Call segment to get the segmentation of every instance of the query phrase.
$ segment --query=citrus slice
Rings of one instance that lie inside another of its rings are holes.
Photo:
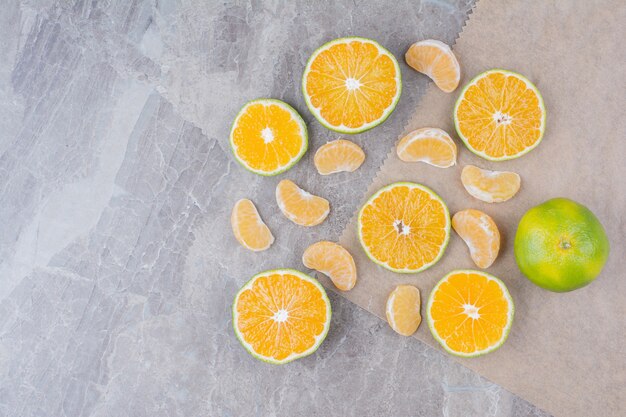
[[[448,208],[438,195],[424,185],[408,182],[399,182],[387,186],[378,191],[365,203],[358,216],[358,232],[360,241],[368,257],[374,262],[394,272],[413,273],[424,270],[436,263],[444,253],[450,234],[450,220]]]
[[[276,199],[279,207],[283,214],[290,220],[296,224],[309,227],[317,225],[323,222],[329,214],[330,208],[328,200],[318,196],[313,195],[300,188],[293,182],[289,180],[282,180],[278,185],[276,189]]]
[[[454,54],[448,45],[438,40],[424,40],[415,43],[409,48],[405,55],[405,59],[408,65],[417,71],[426,75],[434,81],[438,88],[445,92],[453,92],[457,87],[460,80],[460,66]]]
[[[423,162],[441,168],[445,168],[450,167],[456,164],[456,160],[457,150],[456,145],[449,135],[441,129],[435,128],[423,128],[411,132],[401,139],[397,146],[397,155],[402,161],[411,162]]]
[[[258,99],[246,103],[236,117],[230,133],[230,144],[235,157],[245,168],[255,173],[266,176],[276,175],[287,170],[297,163],[306,151],[308,146],[308,141],[306,125],[296,110],[284,102],[273,99]]]
[[[542,97],[537,89],[528,79],[517,73],[499,69],[495,69],[480,74],[465,86],[456,103],[454,110],[455,125],[459,136],[472,152],[486,159],[496,161],[514,159],[527,153],[539,144],[544,134],[546,113]]]
[[[328,276],[336,287],[340,290],[347,291],[353,288],[357,280],[356,266],[352,256],[345,248],[335,243],[327,241],[320,241],[308,247],[305,251],[302,258],[303,264],[308,268],[316,270]]]
[[[484,272],[469,270],[457,270],[448,274],[435,286],[430,295],[427,307],[427,321],[433,337],[440,343],[445,350],[454,355],[465,357],[474,357],[496,350],[505,342],[512,324],[514,313],[514,306],[513,301],[504,283],[497,278]]]
[[[356,144],[347,140],[339,139],[325,144],[320,147],[315,154],[314,163],[317,170],[321,175],[327,175],[339,172],[353,172],[361,166],[365,159],[365,154],[361,148]]]
[[[231,225],[235,236],[238,242],[244,247],[253,251],[262,251],[269,248],[274,241],[274,237],[270,230],[261,218],[253,202],[248,199],[241,199],[234,205],[231,216]]]
[[[418,289],[411,285],[399,285],[391,292],[387,300],[386,307],[386,314],[387,320],[391,328],[396,332],[404,336],[411,336],[417,329],[421,323],[420,306],[421,306],[420,293]]]
[[[375,41],[357,37],[335,39],[318,48],[310,57],[304,71],[302,85],[304,98],[311,112],[321,124],[332,130],[344,133],[358,133],[372,128],[383,122],[395,108],[401,93],[401,74],[399,66],[394,56]]]
[[[461,180],[463,185],[469,194],[482,201],[490,203],[507,201],[517,193],[521,185],[521,178],[517,173],[506,171],[496,171],[486,170],[472,165],[468,165],[463,168],[461,175]]]
[[[471,258],[479,268],[487,268],[493,264],[498,254],[500,247],[500,234],[496,224],[490,216],[483,212],[473,209],[468,209],[456,213],[452,218],[452,226],[458,235],[462,238],[469,248]]]
[[[247,351],[257,359],[276,364],[282,364],[309,355],[317,349],[327,335],[331,318],[331,306],[325,291],[318,281],[301,272],[290,269],[279,269],[262,272],[256,275],[241,288],[234,299],[232,310],[233,314],[233,325],[236,336]]]

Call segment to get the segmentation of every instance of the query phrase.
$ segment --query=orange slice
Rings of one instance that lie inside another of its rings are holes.
[[[517,193],[521,184],[521,178],[517,173],[505,171],[495,171],[487,170],[471,165],[467,165],[462,169],[461,180],[463,185],[469,194],[482,201],[490,203],[507,201]]]
[[[276,199],[279,207],[283,214],[290,220],[296,224],[309,227],[317,225],[323,222],[329,214],[330,208],[328,200],[311,194],[298,187],[295,183],[289,180],[282,180],[278,185],[276,189]]]
[[[302,86],[304,97],[308,107],[312,113],[321,124],[332,130],[344,133],[358,133],[372,128],[383,122],[395,108],[401,93],[401,74],[399,66],[394,56],[375,41],[357,37],[335,39],[317,49],[309,59],[303,75]]]
[[[485,213],[478,210],[468,209],[456,213],[452,218],[452,226],[456,232],[466,243],[470,251],[470,255],[475,264],[480,268],[487,268],[493,264],[498,254],[500,247],[500,234],[496,224],[491,217]]]
[[[466,357],[475,357],[496,350],[505,342],[512,324],[514,313],[514,303],[504,283],[497,278],[484,272],[469,270],[458,270],[448,274],[435,286],[430,295],[427,307],[427,319],[432,335],[442,346],[445,350],[454,355]]]
[[[401,139],[397,146],[397,155],[402,161],[411,162],[423,162],[441,168],[445,168],[450,167],[456,164],[456,160],[457,150],[456,145],[449,135],[443,130],[436,128],[423,128],[411,132]]]
[[[336,287],[340,290],[347,291],[353,288],[356,283],[357,276],[355,263],[350,253],[343,247],[335,243],[327,241],[320,241],[308,247],[305,251],[302,258],[303,264],[308,268],[316,270],[328,276]]]
[[[542,97],[536,87],[527,78],[513,72],[497,69],[480,74],[464,87],[456,103],[454,110],[455,125],[459,136],[471,151],[486,159],[496,161],[517,158],[527,153],[539,144],[544,134],[546,113]]]
[[[238,162],[247,169],[255,173],[266,176],[276,175],[287,170],[297,163],[306,151],[308,146],[308,141],[306,125],[296,110],[282,101],[271,99],[259,99],[247,103],[240,111],[236,117],[230,133],[230,142],[233,153]]]
[[[289,269],[279,269],[259,273],[244,285],[237,294],[233,303],[233,325],[236,336],[247,351],[257,359],[276,364],[282,364],[309,355],[317,349],[327,335],[331,318],[331,306],[325,291],[318,281],[298,271]]]
[[[374,262],[394,272],[413,273],[424,270],[436,263],[443,254],[448,243],[450,231],[450,219],[447,207],[438,195],[424,185],[408,182],[398,182],[383,188],[374,194],[360,210],[358,218],[358,232],[360,241],[368,257]]]
[[[460,66],[454,54],[448,45],[438,40],[425,40],[414,43],[406,52],[405,57],[407,64],[417,71],[426,75],[431,78],[440,89],[445,92],[453,92],[457,87],[460,80]]]
[[[240,199],[234,206],[231,215],[231,224],[233,232],[238,242],[244,247],[253,251],[262,251],[268,249],[274,241],[274,237],[268,227],[262,220],[253,202],[248,199]]]
[[[361,148],[356,144],[347,140],[339,139],[322,145],[317,151],[314,158],[314,164],[318,171],[322,175],[327,175],[339,172],[353,172],[361,166],[365,159],[365,154]]]
[[[411,336],[417,329],[421,323],[420,306],[421,306],[420,293],[418,289],[411,285],[399,285],[391,292],[387,300],[386,307],[386,315],[388,323],[394,331],[404,336]]]

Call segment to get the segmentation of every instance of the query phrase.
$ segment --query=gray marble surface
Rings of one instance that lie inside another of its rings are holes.
[[[312,151],[337,135],[321,127],[307,111],[299,90],[300,75],[309,54],[323,42],[346,34],[376,38],[400,58],[410,43],[429,36],[453,43],[473,5],[473,0],[340,1],[326,2],[282,1],[224,2],[196,0],[104,1],[1,0],[0,15],[0,329],[0,416],[312,416],[316,415],[403,416],[545,416],[543,412],[414,339],[398,338],[385,323],[331,293],[334,317],[328,338],[315,355],[282,367],[267,365],[248,356],[232,334],[229,306],[236,291],[253,273],[272,267],[304,268],[299,261],[303,247],[321,238],[336,239],[426,87],[428,81],[402,64],[404,91],[397,109],[384,125],[353,138],[367,151],[367,161],[358,172],[323,178],[313,174],[311,151],[294,169],[276,178],[261,178],[245,171],[232,159],[227,144],[229,126],[238,108],[250,98],[279,97],[295,106],[309,124]],[[292,224],[278,213],[273,196],[275,184],[285,177],[332,201],[332,214],[323,225],[308,231]],[[254,255],[236,244],[227,221],[233,202],[245,196],[254,200],[277,239],[270,250]]]

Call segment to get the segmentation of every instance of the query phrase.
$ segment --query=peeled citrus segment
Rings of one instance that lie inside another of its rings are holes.
[[[290,220],[298,225],[307,226],[314,226],[323,222],[329,214],[330,208],[329,201],[321,197],[310,194],[299,187],[293,182],[289,180],[282,180],[278,185],[276,189],[276,199],[279,207],[283,214]]]
[[[542,97],[536,87],[527,79],[521,75],[508,71],[495,69],[480,74],[466,85],[456,103],[454,111],[455,126],[459,136],[470,150],[483,158],[495,161],[512,159],[524,155],[539,144],[544,134],[546,113]]]
[[[261,218],[253,202],[248,199],[240,199],[234,206],[231,215],[231,225],[235,236],[238,242],[244,247],[253,251],[262,251],[269,248],[274,241],[274,237],[270,230]]]
[[[484,272],[469,270],[457,270],[448,274],[435,286],[430,295],[427,307],[427,319],[432,335],[442,346],[445,350],[454,355],[466,357],[474,357],[496,350],[505,342],[512,324],[514,313],[514,306],[513,301],[504,283],[497,278]]]
[[[494,171],[482,169],[472,165],[467,165],[462,169],[461,180],[463,185],[469,194],[482,201],[490,203],[507,201],[517,193],[521,184],[521,178],[517,173],[505,171]]]
[[[413,43],[406,53],[405,57],[407,64],[417,71],[426,75],[431,78],[440,89],[445,92],[453,92],[457,87],[460,80],[460,66],[454,54],[448,45],[438,40],[426,40]]]
[[[307,150],[308,142],[306,125],[296,110],[284,102],[273,99],[259,99],[247,103],[240,111],[236,117],[230,133],[230,144],[236,159],[247,169],[255,173],[266,176],[276,175],[289,169],[300,159]]]
[[[327,241],[320,241],[308,247],[305,251],[302,258],[303,263],[307,268],[314,269],[328,276],[339,290],[347,291],[353,288],[356,283],[357,275],[355,263],[350,253],[343,247],[335,243]]]
[[[470,255],[475,264],[480,268],[487,268],[493,264],[498,254],[500,247],[500,234],[496,224],[491,217],[485,213],[478,210],[468,209],[456,213],[452,218],[452,226],[456,232],[466,243],[470,251]]]
[[[399,285],[391,292],[387,300],[386,307],[386,314],[387,320],[392,329],[403,336],[411,336],[417,329],[421,323],[420,306],[421,306],[420,293],[416,287],[409,285]]]
[[[383,188],[377,192],[365,203],[358,216],[358,232],[360,241],[368,257],[374,262],[394,272],[413,273],[424,270],[436,263],[443,254],[448,243],[450,232],[450,219],[447,207],[438,195],[424,185],[408,182],[398,182]]]
[[[329,129],[344,133],[358,133],[374,127],[381,123],[390,115],[398,101],[401,93],[401,74],[399,66],[394,56],[375,41],[357,37],[335,39],[317,49],[309,59],[303,75],[302,86],[306,103],[310,110],[320,123]]]
[[[327,335],[331,318],[331,306],[325,291],[318,281],[298,271],[289,269],[280,269],[258,273],[240,289],[233,302],[233,325],[236,336],[247,351],[257,359],[276,364],[282,364],[309,355],[317,349]]]
[[[339,172],[353,172],[361,166],[365,159],[365,154],[361,148],[356,144],[347,140],[339,139],[322,145],[317,151],[314,158],[314,163],[318,171],[322,175],[327,175]]]
[[[423,128],[411,132],[401,139],[397,146],[397,155],[402,161],[411,162],[423,162],[441,168],[445,168],[450,167],[456,164],[456,160],[457,150],[456,145],[449,135],[443,130],[436,128]]]

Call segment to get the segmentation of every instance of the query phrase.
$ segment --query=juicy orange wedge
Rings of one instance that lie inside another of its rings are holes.
[[[455,105],[454,114],[455,125],[458,135],[472,152],[486,159],[495,161],[506,160],[520,157],[536,147],[540,142],[544,134],[546,113],[542,97],[536,87],[527,78],[513,72],[497,69],[480,74],[472,80],[463,90]]]
[[[318,281],[296,270],[281,269],[261,272],[254,277],[240,289],[233,302],[233,325],[236,336],[247,351],[257,359],[276,364],[282,364],[309,355],[317,349],[327,335],[331,318],[331,306],[325,291]]]
[[[484,272],[469,270],[452,271],[440,281],[431,292],[427,308],[427,316],[429,327],[433,336],[447,352],[458,356],[469,357],[478,356],[498,349],[505,341],[512,325],[514,313],[514,306],[513,301],[504,283],[497,278]]]
[[[330,208],[328,200],[318,196],[313,195],[300,188],[293,182],[289,180],[282,180],[278,185],[276,189],[276,197],[277,203],[282,213],[290,220],[296,224],[309,227],[317,225],[323,222],[329,214]]]
[[[347,291],[353,288],[356,283],[357,277],[356,266],[352,256],[345,248],[335,243],[327,241],[320,241],[308,247],[305,251],[302,258],[303,264],[308,268],[316,270],[328,276],[336,287],[342,291]]]
[[[399,66],[394,56],[375,41],[356,37],[336,39],[317,49],[308,60],[303,76],[303,92],[307,106],[320,123],[329,129],[344,133],[358,133],[374,127],[383,122],[393,110],[399,99],[401,91],[401,74]]]
[[[460,80],[460,66],[454,54],[448,45],[438,40],[425,40],[414,43],[406,52],[405,57],[407,64],[417,71],[426,75],[431,78],[440,89],[445,92],[453,92],[457,87]]]
[[[399,285],[389,294],[386,305],[386,314],[387,320],[391,328],[396,332],[404,336],[411,336],[417,329],[421,322],[420,308],[421,306],[420,293],[418,289],[411,285]]]
[[[365,159],[365,154],[361,148],[356,144],[347,140],[339,139],[325,144],[320,147],[315,154],[314,163],[317,170],[321,175],[328,175],[339,172],[353,172],[361,166]]]
[[[485,213],[474,209],[468,209],[456,213],[452,218],[452,226],[456,232],[465,242],[469,249],[471,258],[479,268],[487,268],[493,264],[498,254],[500,247],[500,234],[497,226],[493,219]]]
[[[467,165],[462,169],[461,180],[463,185],[469,194],[482,201],[490,203],[507,201],[517,193],[521,185],[521,178],[517,173],[505,171],[495,171],[487,170],[471,165]]]
[[[435,128],[422,128],[409,133],[403,137],[398,144],[396,149],[398,157],[403,161],[410,162],[415,162],[420,161],[441,168],[445,168],[450,167],[456,164],[457,149],[456,145],[449,135],[441,129]]]
[[[231,215],[231,224],[233,232],[238,242],[244,247],[253,251],[262,251],[269,248],[274,241],[274,237],[268,227],[262,220],[255,206],[251,200],[247,199],[240,199],[234,206]]]

